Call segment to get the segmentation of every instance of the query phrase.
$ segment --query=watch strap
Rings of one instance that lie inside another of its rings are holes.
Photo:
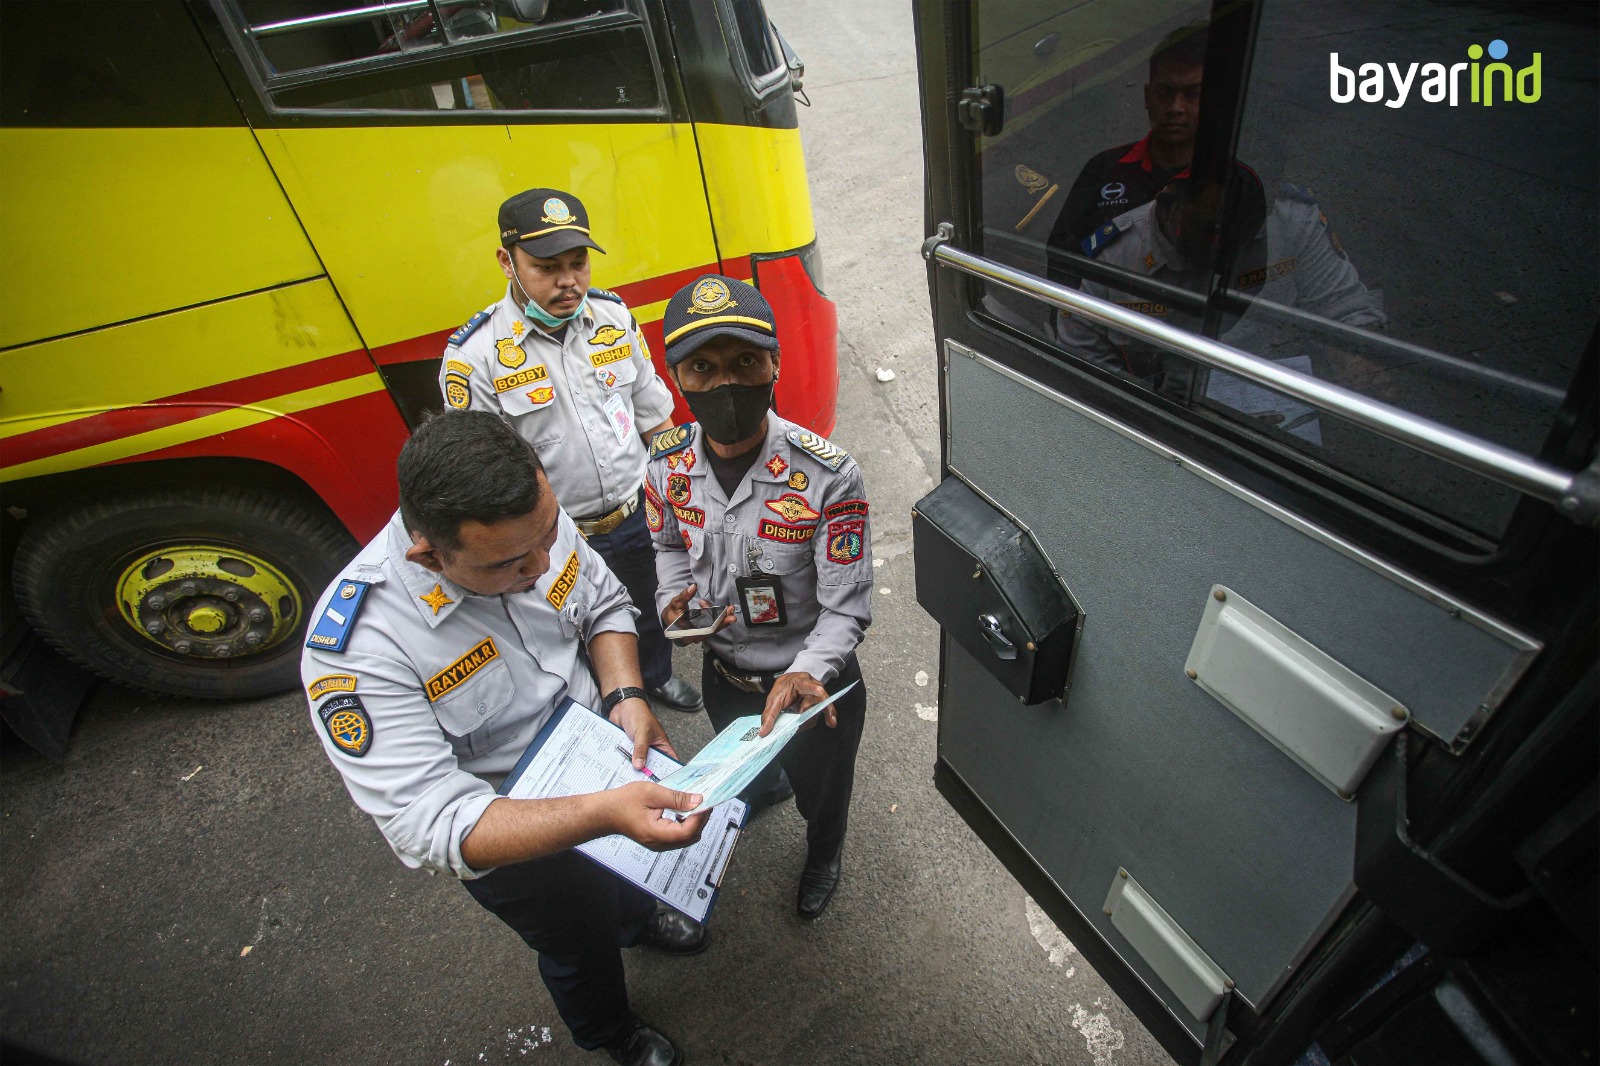
[[[601,713],[608,716],[615,706],[627,699],[634,698],[647,699],[647,694],[644,689],[636,687],[618,687],[605,695],[602,700]]]

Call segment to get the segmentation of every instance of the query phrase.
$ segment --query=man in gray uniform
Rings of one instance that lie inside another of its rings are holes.
[[[646,690],[655,703],[690,713],[701,708],[700,694],[672,674],[671,651],[652,609],[656,586],[648,534],[639,511],[646,458],[645,440],[670,426],[673,396],[654,368],[645,338],[619,296],[590,286],[589,249],[604,252],[592,238],[586,209],[574,195],[543,187],[520,193],[500,205],[497,259],[509,282],[503,298],[473,317],[449,338],[439,376],[446,407],[490,411],[505,419],[538,451],[558,501],[640,607],[639,652]]]
[[[707,640],[702,681],[708,713],[719,732],[740,715],[762,714],[764,735],[784,709],[803,709],[861,678],[855,650],[871,620],[872,573],[869,510],[860,470],[847,452],[770,411],[781,359],[772,310],[757,289],[734,279],[708,274],[671,297],[665,315],[666,361],[697,422],[659,434],[652,443],[645,492],[646,519],[654,539],[659,585],[657,604],[664,626],[679,618],[691,599],[726,608]],[[826,728],[809,728],[794,738],[779,756],[807,824],[808,853],[797,896],[798,913],[809,920],[821,914],[838,884],[855,762],[865,716],[866,692],[861,685],[823,712]]]
[[[626,592],[558,506],[534,450],[501,420],[483,412],[447,412],[420,427],[399,454],[400,511],[323,592],[301,661],[314,728],[356,804],[371,815],[404,865],[458,877],[478,902],[513,928],[539,953],[540,974],[579,1046],[608,1049],[617,1062],[663,1064],[680,1061],[671,1041],[630,1014],[619,944],[645,944],[679,955],[703,949],[705,929],[569,849],[586,840],[618,832],[659,851],[696,841],[705,818],[664,819],[663,811],[692,809],[698,798],[642,781],[595,794],[548,800],[499,798],[495,789],[565,696],[603,712],[632,739],[636,767],[651,747],[673,752],[640,687],[633,609]]]

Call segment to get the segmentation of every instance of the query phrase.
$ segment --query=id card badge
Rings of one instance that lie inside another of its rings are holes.
[[[620,396],[612,395],[605,400],[603,405],[612,429],[619,445],[625,445],[634,431],[634,423],[625,403]]]
[[[777,576],[763,575],[737,578],[735,583],[741,612],[746,626],[782,626],[786,624],[786,615],[781,582]]]

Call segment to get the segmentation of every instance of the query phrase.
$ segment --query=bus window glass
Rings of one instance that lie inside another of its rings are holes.
[[[405,0],[378,5],[277,0],[240,0],[235,12],[273,105],[281,109],[424,111],[451,110],[550,111],[660,108],[659,81],[641,22],[625,0],[514,0],[508,3]]]
[[[1472,13],[1441,3],[1267,2],[1261,8],[1235,146],[1195,153],[1209,38],[1226,31],[1207,24],[1210,4],[1147,4],[1133,20],[1116,4],[986,4],[977,6],[975,56],[980,82],[1004,89],[1006,122],[997,136],[978,139],[983,255],[1528,454],[1538,454],[1595,326],[1597,151],[1593,57],[1598,46],[1593,10],[1514,6],[1487,36]],[[1208,371],[1159,347],[994,288],[983,298],[990,315],[1207,417],[1218,418],[1443,523],[1452,537],[1486,550],[1504,531],[1517,495],[1221,372]],[[1474,101],[1470,72],[1493,79],[1493,106]],[[1449,103],[1448,71],[1459,62],[1457,100]],[[1396,16],[1417,32],[1396,36]],[[1225,160],[1204,175],[1206,158]]]
[[[762,0],[730,0],[739,40],[753,78],[758,82],[763,82],[782,65],[780,52],[774,41]]]

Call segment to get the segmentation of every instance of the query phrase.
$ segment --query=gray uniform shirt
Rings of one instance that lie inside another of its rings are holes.
[[[404,864],[472,879],[485,871],[470,869],[460,855],[460,846],[496,793],[490,778],[507,773],[565,695],[596,709],[600,696],[579,644],[607,631],[634,633],[635,611],[624,588],[562,511],[549,571],[528,592],[488,597],[471,594],[403,556],[411,541],[398,514],[346,567],[320,598],[301,664],[314,730],[359,808],[371,815]]]
[[[695,596],[717,605],[738,604],[737,577],[761,575],[778,577],[786,603],[786,625],[746,625],[742,616],[708,641],[721,659],[744,671],[764,673],[803,671],[826,683],[836,676],[870,624],[873,583],[870,525],[863,481],[855,460],[834,445],[769,412],[768,431],[757,458],[729,499],[713,472],[699,425],[681,426],[659,435],[653,443],[646,483],[646,515],[656,549],[657,613],[691,581],[699,586]]]
[[[585,312],[569,324],[559,342],[529,322],[515,301],[508,283],[507,294],[450,336],[440,370],[440,388],[447,406],[491,411],[500,415],[537,449],[557,498],[568,513],[588,520],[609,513],[635,496],[643,479],[647,450],[640,435],[671,417],[673,397],[653,366],[646,341],[626,307],[606,290],[591,289]]]

